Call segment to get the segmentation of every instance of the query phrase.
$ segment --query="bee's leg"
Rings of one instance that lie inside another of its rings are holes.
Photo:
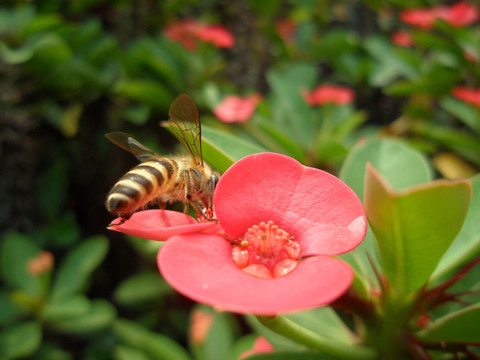
[[[186,198],[185,204],[184,213],[187,213],[190,205],[193,209],[194,209],[198,217],[199,216],[204,217],[204,215],[201,208],[193,201],[192,200],[190,193],[190,176],[188,171],[185,171],[184,174],[185,194],[185,200]]]
[[[201,218],[206,219],[207,219],[204,214],[202,208],[201,208],[193,201],[191,201],[189,202],[192,207],[195,211],[197,215],[197,219],[200,215]]]
[[[159,209],[164,210],[165,210],[167,203],[162,201],[160,199],[157,201]]]

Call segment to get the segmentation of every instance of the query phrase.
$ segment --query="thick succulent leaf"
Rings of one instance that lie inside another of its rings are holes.
[[[442,258],[438,266],[433,275],[434,278],[439,278],[455,268],[467,262],[479,254],[480,250],[480,233],[479,229],[480,209],[480,174],[470,179],[473,189],[473,196],[462,229],[452,244]]]
[[[373,138],[357,144],[350,152],[340,171],[340,178],[356,192],[359,197],[363,202],[366,163],[369,163],[381,173],[393,188],[399,190],[410,186],[428,182],[432,180],[432,171],[426,159],[421,153],[398,140],[388,139],[377,139]],[[368,288],[375,282],[375,277],[370,260],[377,266],[375,240],[372,232],[368,231],[366,238],[356,249],[340,256],[354,268],[356,275],[355,287]]]
[[[480,319],[480,304],[475,304],[456,312],[451,313],[429,324],[428,326],[417,333],[419,339],[426,342],[434,341],[451,342],[480,342],[480,333],[479,329]]]
[[[55,299],[75,293],[84,289],[89,280],[91,274],[103,260],[108,250],[108,242],[106,238],[102,236],[94,236],[83,242],[69,253],[59,268],[53,287],[52,298]]]
[[[425,284],[436,267],[442,256],[455,238],[462,226],[472,195],[471,184],[467,180],[447,181],[441,180],[427,184],[416,186],[404,191],[398,192],[391,189],[372,166],[367,166],[365,185],[365,204],[368,220],[377,240],[378,247],[380,251],[383,269],[397,291],[401,294],[407,294],[418,289]]]
[[[27,323],[16,325],[8,328],[0,332],[0,359],[11,359],[26,358],[33,354],[41,345],[42,333],[42,329],[40,323],[34,322]]]
[[[133,349],[139,350],[147,355],[148,359],[169,360],[187,360],[192,359],[183,347],[168,337],[163,335],[157,334],[146,329],[131,321],[120,319],[114,324],[114,332],[120,341]]]

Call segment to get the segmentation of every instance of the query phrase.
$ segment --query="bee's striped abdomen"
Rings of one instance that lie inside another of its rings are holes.
[[[142,163],[125,174],[112,188],[107,196],[106,204],[107,210],[111,213],[127,218],[134,212],[145,205],[164,192],[165,192],[169,182],[173,175],[177,166],[174,161],[170,161],[165,159],[160,160],[150,160]]]

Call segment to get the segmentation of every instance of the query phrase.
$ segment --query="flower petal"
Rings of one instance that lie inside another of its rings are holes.
[[[220,179],[214,195],[215,212],[228,237],[236,239],[244,235],[248,228],[263,221],[271,220],[294,237],[302,246],[302,255],[321,254],[331,255],[343,253],[356,247],[363,239],[366,233],[367,224],[364,210],[361,202],[355,193],[343,182],[327,172],[304,166],[292,158],[283,155],[271,153],[261,153],[247,156],[234,164]]]
[[[196,232],[219,233],[223,231],[217,222],[206,222],[200,223],[190,216],[186,214],[174,211],[164,210],[145,210],[134,213],[130,218],[122,223],[120,223],[120,218],[115,220],[110,224],[109,229],[121,232],[130,235],[153,240],[165,240],[174,235],[192,232]]]
[[[234,265],[231,254],[232,250],[231,244],[222,237],[213,235],[195,233],[172,237],[161,249],[158,256],[158,266],[165,279],[178,291],[188,297],[200,302],[225,310],[240,313],[249,313],[267,315],[290,312],[312,308],[332,302],[344,293],[350,285],[353,279],[353,272],[349,265],[338,259],[325,256],[315,256],[302,260],[294,271],[283,277],[275,279],[261,279],[248,275]]]

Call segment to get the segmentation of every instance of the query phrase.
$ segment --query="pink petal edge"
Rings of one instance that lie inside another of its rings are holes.
[[[230,243],[220,236],[194,233],[172,237],[160,250],[157,259],[159,269],[163,276],[177,291],[194,300],[210,305],[219,309],[239,313],[249,313],[267,315],[305,310],[330,303],[342,295],[349,287],[353,279],[353,272],[349,265],[341,260],[326,256],[314,256],[302,260],[293,272],[281,278],[273,279],[261,279],[248,275],[236,267],[232,260]]]
[[[108,228],[115,231],[121,232],[126,234],[152,240],[164,241],[175,235],[193,232],[223,233],[221,226],[215,222],[207,222],[199,223],[197,220],[186,214],[174,211],[155,209],[157,210],[145,210],[134,213],[131,218],[118,225],[114,225],[120,218],[114,220]]]

